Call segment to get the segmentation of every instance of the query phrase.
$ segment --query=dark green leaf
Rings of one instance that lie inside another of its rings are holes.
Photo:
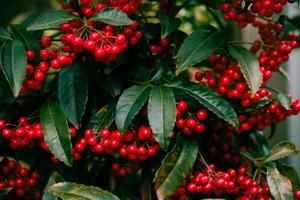
[[[12,40],[12,38],[9,32],[7,32],[1,25],[0,27],[0,41],[11,40]]]
[[[263,158],[262,159],[261,163],[266,163],[270,162],[290,156],[299,154],[298,153],[298,150],[297,150],[295,145],[293,143],[287,142],[282,142],[276,145],[271,149],[269,154]]]
[[[92,17],[91,20],[91,21],[100,22],[116,26],[126,26],[132,24],[133,22],[127,15],[126,13],[120,10],[113,8],[106,8],[102,10],[98,12],[97,12],[96,16]]]
[[[190,96],[197,100],[198,102],[208,109],[214,113],[219,117],[234,126],[237,127],[239,126],[239,122],[237,118],[237,116],[234,110],[231,105],[222,97],[216,94],[208,88],[192,82],[187,83],[180,81],[169,85],[169,87],[171,87],[184,93],[185,94]]]
[[[279,71],[279,75],[280,73],[286,80],[290,82],[291,81],[290,77],[288,73],[284,68],[280,67],[278,73]]]
[[[293,190],[291,182],[289,179],[279,173],[279,171],[275,168],[267,167],[267,180],[270,191],[275,200],[290,200],[294,199]]]
[[[41,122],[43,128],[44,138],[52,154],[57,157],[60,161],[64,162],[68,166],[72,166],[72,147],[70,134],[68,128],[67,122],[64,114],[57,103],[47,101],[42,107],[40,112],[40,116]]]
[[[225,41],[225,37],[224,37],[222,32],[211,26],[205,26],[194,32],[189,36],[187,38],[184,42],[180,48],[177,56],[176,73],[177,75],[188,68],[189,67],[201,62],[201,61],[205,59],[211,54],[218,49],[223,45]]]
[[[4,75],[4,74],[1,73],[0,76],[0,102],[3,101],[14,101],[14,98],[12,92],[8,83]]]
[[[58,82],[58,92],[59,102],[61,107],[69,121],[75,126],[79,127],[78,126],[84,113],[86,104],[88,99],[88,83],[86,73],[83,66],[78,63],[79,62],[75,62],[72,66],[62,70],[59,75]]]
[[[176,102],[172,90],[167,87],[163,86],[153,87],[149,100],[148,109],[148,115],[149,123],[156,139],[160,145],[161,148],[166,151],[168,148],[170,141],[171,131],[173,130],[176,119]]]
[[[300,189],[300,184],[297,172],[294,168],[286,165],[277,163],[277,168],[280,173],[285,176],[291,181],[294,191],[296,191]]]
[[[10,194],[10,191],[14,188],[10,187],[7,187],[9,188],[1,189],[0,192],[0,197],[2,197],[8,194],[9,192]]]
[[[29,31],[39,30],[43,30],[57,28],[63,23],[67,22],[74,19],[77,19],[77,17],[75,16],[70,12],[65,11],[61,10],[52,10],[54,11],[50,11],[43,13],[40,15],[31,23],[30,24],[27,29]]]
[[[54,172],[50,177],[46,186],[45,185],[44,193],[42,199],[43,200],[58,200],[58,198],[54,196],[49,193],[48,192],[48,188],[52,185],[54,185],[56,183],[62,182],[64,181],[62,177],[56,172]]]
[[[137,115],[140,110],[144,105],[148,99],[151,91],[151,87],[149,86],[132,86],[123,92],[123,93],[119,99],[116,109],[116,124],[119,130],[123,132],[127,129],[131,122],[133,118]]]
[[[277,97],[279,101],[284,108],[288,110],[288,108],[289,110],[292,102],[291,98],[284,94],[285,93],[279,92],[277,93]]]
[[[113,122],[115,118],[116,104],[117,103],[113,102],[109,104],[100,109],[92,118],[91,123],[90,121],[89,127],[93,129],[95,133],[98,132],[104,128],[109,128]]]
[[[24,44],[26,49],[28,50],[32,50],[37,52],[37,51],[41,49],[41,47],[31,32],[28,31],[20,25],[10,25],[12,32],[15,37],[16,38],[20,40]]]
[[[2,54],[2,62],[4,73],[12,91],[14,96],[16,97],[18,96],[24,79],[26,74],[27,66],[27,62],[26,53],[23,44],[18,40],[14,40],[10,42],[7,42],[5,46],[4,47]]]
[[[253,54],[248,50],[242,47],[232,46],[230,46],[229,50],[231,55],[239,62],[239,65],[244,77],[247,82],[248,86],[250,89],[252,95],[256,94],[256,93],[259,89],[261,85],[263,80],[262,75],[260,71],[260,67],[259,65],[257,56]]]
[[[192,169],[198,153],[198,147],[197,140],[190,139],[186,139],[181,138],[180,143],[177,144],[173,150],[169,153],[167,155],[163,161],[158,171],[156,172],[154,181],[155,185],[156,193],[159,200],[163,200],[167,197],[173,194],[176,190],[181,184],[183,179],[187,176]]]
[[[168,37],[168,36],[179,28],[181,24],[181,20],[176,18],[172,18],[167,15],[166,15],[162,13],[158,13],[158,15],[157,16],[160,21],[161,27],[161,38],[165,38]]]
[[[87,186],[79,184],[72,183],[66,182],[61,182],[63,183],[58,183],[49,187],[48,192],[54,195],[63,199],[64,200],[114,200],[120,200],[117,196],[100,188],[92,186]]]
[[[122,84],[123,82],[122,77],[123,79],[123,74],[118,72],[117,73],[109,74],[103,74],[103,75],[99,77],[99,76],[96,77],[97,81],[98,82],[100,87],[102,88],[112,96],[115,97],[120,95],[122,88]]]

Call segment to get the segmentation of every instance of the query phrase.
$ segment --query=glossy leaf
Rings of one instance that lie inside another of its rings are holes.
[[[297,172],[293,167],[282,164],[277,163],[277,168],[280,173],[285,176],[291,181],[294,191],[296,191],[300,189],[300,183],[299,178]]]
[[[249,88],[252,95],[256,94],[259,89],[261,85],[263,80],[262,75],[260,71],[260,67],[259,65],[257,56],[253,54],[248,50],[242,47],[232,46],[230,46],[229,49],[230,53],[239,63],[240,68],[242,73],[244,77],[247,82]]]
[[[45,12],[40,15],[31,23],[29,25],[27,28],[28,31],[41,30],[52,29],[59,28],[59,26],[63,23],[67,22],[74,19],[77,19],[77,17],[75,16],[70,12],[65,11],[61,10],[55,10],[51,11]]]
[[[113,102],[109,104],[100,109],[92,118],[91,123],[90,121],[89,127],[93,129],[95,133],[105,128],[109,128],[113,122],[115,118],[116,104],[117,103]]]
[[[44,193],[42,199],[43,200],[58,200],[58,198],[54,196],[49,193],[48,194],[48,189],[50,186],[60,182],[63,182],[64,181],[62,177],[57,173],[59,172],[54,172],[50,177],[46,186],[45,185]]]
[[[59,101],[61,108],[64,112],[67,118],[74,126],[78,127],[85,110],[86,105],[88,98],[88,82],[87,78],[86,73],[83,66],[76,62],[72,66],[62,70],[59,75],[58,82],[58,93]]]
[[[151,87],[149,86],[132,86],[123,92],[123,93],[119,99],[116,109],[116,124],[119,130],[123,132],[127,129],[131,122],[133,118],[137,115],[140,110],[144,105],[148,99],[151,91]]]
[[[277,93],[277,97],[280,103],[284,108],[288,110],[288,108],[289,110],[292,102],[291,98],[284,94],[285,93],[279,92]]]
[[[28,31],[20,25],[15,25],[15,24],[10,26],[12,31],[13,35],[22,42],[27,50],[32,50],[37,51],[41,49],[41,47],[39,43],[38,43],[36,39],[31,32]]]
[[[267,170],[267,180],[270,191],[270,192],[274,198],[274,200],[289,200],[294,199],[293,191],[291,181],[287,178],[279,173],[279,171],[275,168],[268,167]]]
[[[47,101],[42,107],[40,113],[40,117],[43,130],[44,138],[52,154],[56,156],[59,160],[63,162],[68,166],[72,166],[72,147],[70,134],[68,128],[67,122],[64,114],[57,103]]]
[[[27,62],[26,53],[23,44],[18,40],[14,40],[10,42],[7,42],[3,49],[2,54],[2,62],[4,73],[12,91],[14,96],[16,97],[18,96],[24,79],[26,74],[27,66]]]
[[[172,90],[167,87],[163,86],[153,87],[149,100],[148,109],[148,115],[149,123],[154,134],[155,139],[159,143],[161,148],[166,151],[168,148],[170,141],[171,132],[174,127],[176,119],[176,102]]]
[[[280,159],[284,158],[289,156],[296,155],[299,153],[294,144],[289,142],[281,142],[273,147],[270,151],[269,155],[265,156],[263,159],[262,163],[266,163]]]
[[[58,183],[49,187],[48,192],[54,195],[63,199],[64,200],[114,200],[120,200],[118,197],[111,193],[100,188],[92,186],[87,186],[79,184],[67,182],[61,182],[63,183]]]
[[[165,38],[168,37],[168,36],[179,28],[181,24],[181,20],[176,18],[172,18],[165,14],[159,13],[157,16],[160,21],[161,27],[161,38]]]
[[[12,40],[12,38],[9,32],[7,32],[1,25],[0,28],[0,41]]]
[[[225,37],[224,37],[222,32],[211,26],[205,26],[189,35],[180,48],[178,53],[176,57],[177,57],[176,72],[177,75],[181,73],[183,71],[207,58],[208,56],[218,49],[223,45],[225,41]]]
[[[106,8],[102,10],[98,12],[97,12],[96,16],[92,17],[91,20],[91,21],[100,22],[107,24],[118,26],[126,26],[132,24],[133,22],[127,15],[126,13],[120,10],[113,8]]]
[[[239,126],[239,122],[237,118],[237,116],[234,110],[230,104],[222,97],[216,94],[208,88],[195,83],[178,81],[178,82],[171,84],[167,85],[173,88],[195,99],[201,104],[209,110],[216,114],[219,117],[234,126],[237,127]]]
[[[176,190],[181,184],[182,180],[187,176],[192,169],[198,153],[198,147],[197,140],[187,139],[186,140],[182,138],[180,141],[170,153],[168,153],[155,175],[155,180],[154,178],[156,193],[159,200],[163,200],[167,197],[173,194]]]

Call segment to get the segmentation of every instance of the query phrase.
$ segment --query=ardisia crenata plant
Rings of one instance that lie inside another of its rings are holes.
[[[300,46],[300,17],[290,18],[281,14],[285,5],[295,3],[295,0],[188,0],[184,1],[166,0],[159,1],[125,0],[66,0],[61,2],[61,9],[32,15],[20,24],[12,24],[6,29],[0,27],[1,60],[0,89],[0,200],[156,200],[198,200],[202,199],[253,200],[300,200],[300,184],[295,170],[280,160],[298,153],[294,144],[284,141],[270,148],[267,141],[274,135],[277,124],[300,112],[300,100],[292,100],[292,96],[269,87],[268,83],[274,73],[279,73],[286,77],[286,73],[282,65],[287,62],[292,51]],[[253,42],[235,41],[233,32],[246,27],[253,26],[259,38]],[[197,14],[199,5],[210,19],[200,25],[196,18],[183,16],[184,11]],[[184,29],[191,24],[194,31]]]

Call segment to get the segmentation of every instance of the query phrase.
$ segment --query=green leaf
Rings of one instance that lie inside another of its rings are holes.
[[[148,99],[151,91],[151,87],[146,85],[147,86],[133,86],[125,90],[119,99],[116,109],[116,124],[119,130],[123,132],[127,129],[131,122],[133,118],[137,115],[140,110],[144,105]]]
[[[63,183],[58,183],[49,187],[48,192],[54,195],[63,199],[64,200],[114,200],[120,200],[117,196],[100,188],[92,186],[87,186],[79,184],[67,182],[61,182]]]
[[[293,190],[291,182],[289,179],[279,173],[279,171],[275,168],[267,167],[267,180],[270,191],[275,200],[290,200],[294,199]]]
[[[153,87],[149,100],[148,109],[148,115],[149,123],[156,139],[160,145],[161,148],[166,151],[168,148],[170,141],[171,132],[174,127],[176,119],[176,103],[174,95],[172,90],[167,87],[163,86]]]
[[[15,25],[10,25],[10,27],[15,38],[19,39],[24,44],[26,49],[29,50],[37,51],[41,49],[41,47],[39,43],[38,43],[36,38],[34,37],[32,33],[28,31],[20,25],[17,25],[13,24]]]
[[[249,88],[252,95],[256,94],[259,89],[261,85],[263,80],[259,65],[257,56],[253,54],[248,50],[242,47],[232,46],[230,46],[229,49],[230,53],[239,63],[239,65],[244,77],[247,82]]]
[[[72,66],[62,70],[59,75],[58,82],[58,93],[59,101],[61,108],[64,112],[67,118],[74,126],[78,127],[85,110],[86,105],[88,98],[88,82],[84,66],[79,64],[80,63],[75,62]]]
[[[191,34],[184,42],[180,48],[177,56],[176,73],[177,75],[188,68],[189,67],[201,62],[201,61],[205,59],[211,54],[218,49],[223,45],[225,41],[225,37],[223,36],[223,32],[219,31],[215,28],[211,26],[204,26]]]
[[[217,116],[226,121],[230,124],[236,127],[240,126],[239,125],[239,122],[237,118],[237,116],[234,110],[230,104],[222,97],[216,94],[208,88],[205,87],[196,83],[179,81],[172,84],[169,84],[168,86],[185,94],[190,96],[195,99],[201,104],[208,109],[217,115]]]
[[[72,147],[70,134],[68,128],[67,122],[64,114],[57,103],[47,101],[42,107],[40,113],[40,117],[44,135],[44,138],[52,154],[57,157],[60,161],[64,162],[68,166],[72,167]]]
[[[280,173],[285,176],[291,181],[294,191],[296,191],[300,189],[300,183],[297,171],[292,167],[284,164],[277,163],[277,168]]]
[[[167,15],[166,15],[162,13],[158,13],[157,16],[160,22],[161,26],[161,38],[164,38],[168,37],[168,36],[179,28],[181,24],[181,20],[176,18],[172,18]]]
[[[104,74],[99,77],[99,75],[96,76],[96,80],[100,87],[102,88],[113,97],[119,96],[122,90],[123,76],[123,74],[118,71],[117,73],[109,74]]]
[[[167,197],[173,194],[176,190],[181,184],[183,179],[187,176],[192,169],[198,153],[198,147],[197,140],[193,139],[187,139],[181,138],[180,143],[178,143],[172,151],[167,154],[160,167],[156,173],[154,178],[156,193],[159,200],[163,200]]]
[[[14,188],[11,187],[7,187],[9,188],[1,189],[0,192],[0,197],[6,196],[6,195],[10,193],[10,191]]]
[[[109,104],[100,109],[92,118],[90,124],[89,122],[89,127],[93,129],[95,133],[105,128],[109,128],[114,121],[115,118],[116,104],[117,103],[113,102]]]
[[[58,198],[54,196],[49,193],[48,194],[48,189],[50,186],[55,184],[56,183],[62,182],[64,181],[62,177],[57,173],[59,172],[54,172],[50,177],[46,186],[45,185],[44,193],[42,199],[43,200],[58,200]]]
[[[284,68],[280,67],[278,73],[282,75],[287,81],[291,82],[291,79],[288,73]]]
[[[279,92],[277,93],[277,97],[280,103],[284,108],[288,110],[288,108],[289,110],[292,102],[291,98],[284,94],[285,93]]]
[[[59,28],[59,26],[63,23],[67,22],[74,19],[79,19],[70,12],[65,11],[61,10],[52,10],[54,11],[50,11],[43,13],[37,17],[36,18],[32,23],[31,22],[27,28],[28,31],[41,30],[51,29],[55,28]]]
[[[7,32],[1,25],[0,28],[0,41],[12,40],[12,38],[9,32]]]
[[[96,16],[92,17],[91,20],[91,21],[100,22],[116,26],[124,26],[131,25],[133,22],[128,16],[126,13],[120,10],[113,8],[106,8],[102,10],[98,12],[97,12]]]
[[[8,83],[3,73],[0,73],[0,101],[14,101],[14,98],[12,92]]]
[[[14,40],[6,43],[2,52],[2,62],[4,73],[12,91],[14,96],[16,97],[18,96],[24,79],[26,74],[27,66],[27,62],[26,53],[23,44],[18,40]]]
[[[294,144],[289,142],[284,141],[276,145],[271,149],[269,154],[267,156],[263,157],[261,163],[266,163],[270,162],[290,156],[295,155],[296,155],[299,153]]]

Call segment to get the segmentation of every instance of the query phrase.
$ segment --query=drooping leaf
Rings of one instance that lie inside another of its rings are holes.
[[[120,10],[113,8],[106,8],[102,10],[98,12],[97,12],[96,16],[92,17],[91,20],[91,21],[100,22],[116,26],[126,26],[132,24],[133,22],[127,15],[126,13]]]
[[[160,21],[161,27],[161,38],[165,38],[168,37],[168,36],[179,28],[181,24],[181,20],[176,18],[171,18],[171,17],[167,15],[159,12],[157,16]]]
[[[253,54],[248,50],[242,47],[232,46],[230,46],[229,49],[230,53],[238,62],[242,73],[244,77],[247,82],[248,86],[250,89],[252,95],[256,94],[256,93],[259,89],[262,83],[262,74],[261,74],[257,56]]]
[[[21,89],[22,84],[26,74],[27,66],[27,62],[26,53],[23,44],[18,40],[14,40],[10,42],[7,42],[3,49],[2,54],[2,64],[4,72],[14,96],[16,97],[18,96]]]
[[[0,27],[0,41],[11,40],[12,40],[12,38],[9,32],[7,32],[1,25]]]
[[[58,200],[58,198],[54,196],[49,193],[48,194],[48,189],[50,186],[60,182],[63,182],[64,181],[62,177],[57,173],[59,172],[54,172],[50,177],[46,186],[45,187],[43,195],[42,200]]]
[[[176,73],[177,75],[181,73],[183,71],[207,58],[208,56],[218,49],[223,45],[225,41],[225,37],[224,37],[222,32],[211,26],[205,26],[189,35],[180,48],[177,56]]]
[[[294,191],[296,191],[300,189],[300,183],[299,178],[297,172],[293,167],[283,164],[281,164],[277,163],[277,168],[279,172],[290,180],[292,184]]]
[[[148,99],[151,91],[151,87],[147,85],[145,86],[133,86],[124,91],[119,100],[117,104],[116,111],[116,124],[119,130],[123,131],[122,132],[126,130],[130,124],[131,121],[136,115],[144,105]]]
[[[91,120],[89,127],[93,129],[95,133],[98,132],[104,128],[106,128],[110,127],[113,122],[115,118],[116,104],[115,102],[112,102],[100,109]]]
[[[180,143],[177,144],[173,150],[169,153],[167,155],[163,161],[158,171],[156,172],[154,181],[155,185],[156,193],[159,200],[163,200],[167,197],[173,194],[180,185],[182,181],[188,174],[192,169],[198,153],[198,145],[196,140],[189,139],[185,139],[181,138]]]
[[[58,183],[49,187],[48,192],[54,195],[63,199],[64,200],[114,200],[120,200],[118,197],[111,193],[100,188],[92,186],[87,186],[79,184],[67,182],[61,182],[63,183]]]
[[[268,185],[270,189],[270,193],[271,193],[275,200],[289,200],[294,199],[293,190],[291,182],[289,179],[279,173],[279,171],[275,168],[267,167],[267,179]]]
[[[226,121],[230,124],[236,127],[240,126],[239,125],[239,122],[237,118],[237,116],[234,110],[230,104],[222,97],[216,94],[208,88],[205,87],[195,83],[189,82],[188,83],[181,81],[179,81],[172,84],[169,84],[168,86],[185,94],[195,99],[201,104],[209,110],[216,114],[217,116]]]
[[[50,11],[43,13],[37,17],[36,18],[32,23],[31,22],[27,28],[28,31],[40,30],[53,29],[58,28],[61,24],[69,21],[75,19],[79,19],[70,12],[65,11],[61,10],[52,10],[54,11]]]
[[[62,70],[59,75],[58,82],[58,93],[59,101],[61,108],[64,112],[67,118],[74,126],[78,127],[85,110],[85,108],[88,98],[88,82],[87,78],[86,73],[83,66],[76,62],[72,66]]]
[[[68,166],[72,166],[72,147],[70,134],[68,128],[67,122],[64,114],[57,103],[47,101],[42,107],[40,113],[40,117],[43,130],[44,138],[52,154],[57,157],[60,161],[64,162]]]
[[[36,51],[40,50],[41,48],[40,44],[39,44],[31,32],[27,31],[25,28],[20,25],[12,24],[14,25],[10,25],[10,27],[14,36],[22,42],[27,50],[31,50]]]
[[[122,73],[117,72],[119,73],[108,74],[104,74],[99,77],[98,75],[96,78],[98,80],[96,80],[99,84],[99,86],[105,90],[107,92],[113,97],[119,96],[122,90],[122,88],[123,79]]]
[[[284,141],[276,145],[271,149],[269,154],[263,158],[262,159],[261,163],[266,163],[280,159],[284,158],[289,156],[296,155],[299,153],[296,147],[293,143],[287,142]]]
[[[288,108],[289,110],[292,102],[291,98],[284,94],[285,93],[279,92],[277,93],[277,97],[280,103],[284,108],[288,110]]]
[[[284,68],[280,67],[278,73],[279,71],[279,75],[280,73],[287,81],[291,82],[291,81],[290,77],[288,73]]]
[[[149,123],[156,139],[160,145],[163,150],[167,150],[169,145],[170,141],[171,132],[174,126],[176,119],[176,102],[172,90],[165,86],[159,86],[153,88],[149,99],[148,110],[148,115]]]

